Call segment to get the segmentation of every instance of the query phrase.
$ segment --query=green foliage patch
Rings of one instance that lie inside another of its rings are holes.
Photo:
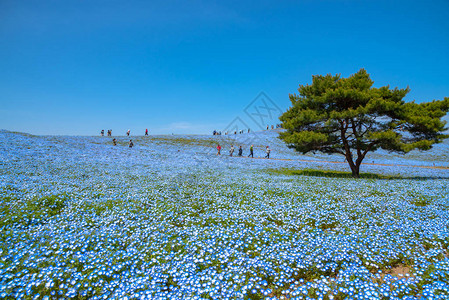
[[[282,169],[270,169],[269,172],[285,175],[296,175],[311,176],[318,177],[339,178],[354,178],[351,172],[336,171],[328,170],[306,169],[301,170],[289,169],[284,168]],[[402,177],[389,176],[372,173],[361,173],[359,178],[370,179],[397,179]]]
[[[26,226],[45,223],[50,218],[60,214],[67,205],[69,198],[68,194],[57,194],[53,195],[48,195],[40,197],[35,197],[31,199],[21,199],[20,197],[13,195],[0,198],[1,207],[0,210],[1,214],[0,219],[0,227],[4,226],[17,224],[19,225]]]

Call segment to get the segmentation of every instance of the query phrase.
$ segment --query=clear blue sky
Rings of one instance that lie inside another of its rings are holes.
[[[289,107],[288,93],[296,93],[299,84],[310,83],[312,74],[340,73],[345,77],[365,67],[377,86],[387,85],[412,88],[406,100],[427,101],[449,96],[449,4],[448,0],[432,1],[245,1],[44,1],[30,1],[0,0],[0,129],[40,134],[97,135],[101,129],[113,129],[113,134],[123,134],[128,128],[135,134],[142,134],[146,127],[153,133],[208,133],[214,129],[222,129],[237,116],[246,121],[244,109],[262,90],[284,111]]]

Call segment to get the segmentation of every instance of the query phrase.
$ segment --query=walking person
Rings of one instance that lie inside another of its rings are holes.
[[[126,134],[127,134],[128,137],[130,135],[130,131],[129,128]]]
[[[240,158],[242,155],[243,151],[242,146],[239,146],[238,155]]]
[[[148,129],[146,129],[145,132],[145,136],[148,136]]]
[[[234,146],[232,144],[230,149],[229,153],[230,151],[230,155],[232,158],[234,150]]]
[[[101,134],[100,132],[101,136],[104,136],[104,130],[101,130]]]
[[[134,145],[131,139],[129,143],[129,148],[132,148]]]
[[[219,143],[217,146],[217,154],[215,155],[221,155],[221,147]]]
[[[271,150],[270,150],[269,146],[266,146],[266,154],[265,158],[268,158],[269,159],[270,154]]]
[[[250,148],[250,154],[247,156],[250,157],[250,155],[253,159],[253,145],[251,145]]]

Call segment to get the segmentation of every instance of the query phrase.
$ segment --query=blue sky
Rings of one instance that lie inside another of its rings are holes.
[[[0,5],[0,128],[37,134],[97,135],[101,129],[113,129],[113,133],[123,135],[128,128],[135,134],[142,134],[147,127],[151,133],[209,133],[214,129],[222,130],[237,117],[254,129],[258,126],[243,111],[260,92],[264,92],[283,111],[289,107],[288,93],[295,93],[299,84],[310,83],[312,74],[340,73],[345,77],[365,67],[377,86],[387,85],[412,88],[406,100],[427,101],[449,96],[449,40],[449,1],[169,1],[17,1],[1,0]]]

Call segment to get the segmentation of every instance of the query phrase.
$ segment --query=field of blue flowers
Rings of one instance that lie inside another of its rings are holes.
[[[283,145],[275,131],[229,136],[165,136],[133,137],[134,147],[129,149],[126,137],[117,137],[118,145],[113,147],[110,137],[86,137],[38,136],[0,131],[0,298],[15,299],[329,299],[449,299],[449,168],[420,168],[412,166],[448,166],[449,143],[438,144],[429,152],[395,156],[379,151],[367,158],[367,162],[406,165],[398,166],[362,165],[362,172],[391,175],[393,179],[362,179],[295,176],[272,172],[286,168],[348,171],[348,165],[331,163],[322,160],[343,161],[341,157],[297,154]],[[230,157],[226,154],[231,144],[244,146],[244,155],[248,155],[249,144],[255,144],[255,156],[263,156],[266,144],[272,147],[271,160]],[[215,156],[217,142],[223,145],[223,155]]]

